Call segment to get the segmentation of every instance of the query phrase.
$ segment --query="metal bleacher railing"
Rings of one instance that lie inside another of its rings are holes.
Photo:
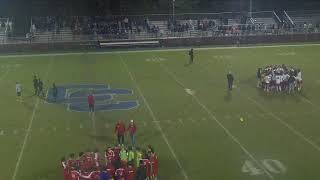
[[[7,39],[8,31],[9,33],[12,29],[12,22],[8,19],[10,18],[0,18],[0,42],[3,43],[1,44],[6,43]]]
[[[303,13],[284,12],[284,17],[280,17],[273,11],[263,11],[261,12],[254,12],[246,13],[234,12],[212,13],[195,13],[175,14],[174,21],[171,14],[156,14],[142,15],[120,16],[94,17],[45,17],[33,17],[30,22],[30,31],[26,38],[6,38],[6,41],[1,41],[1,43],[43,43],[66,42],[96,41],[115,40],[140,40],[147,39],[170,38],[204,37],[227,36],[265,35],[291,34],[296,33],[311,33],[318,32],[319,26],[314,25],[310,26],[301,26],[297,17],[305,17],[306,22],[318,22],[320,16],[317,12]]]

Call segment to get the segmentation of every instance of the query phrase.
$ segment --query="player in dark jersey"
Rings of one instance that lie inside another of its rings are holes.
[[[189,63],[190,64],[192,64],[194,61],[194,56],[193,47],[189,52],[189,58],[190,56]]]
[[[43,84],[42,80],[39,78],[38,81],[38,96],[40,97],[44,97]]]
[[[53,99],[56,103],[57,100],[58,92],[58,88],[56,86],[54,82],[53,84],[52,91]]]
[[[36,76],[37,75],[34,75],[33,82],[34,91],[35,95],[38,95],[38,80]]]

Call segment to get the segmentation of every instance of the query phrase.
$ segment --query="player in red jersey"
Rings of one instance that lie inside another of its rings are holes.
[[[125,172],[126,176],[126,180],[135,180],[136,176],[136,172],[134,168],[130,163],[128,166],[128,168],[126,168],[126,174]]]
[[[116,125],[114,130],[116,135],[117,135],[118,144],[122,144],[123,146],[124,142],[124,137],[126,130],[125,124],[120,120],[119,120]]]
[[[142,159],[143,165],[145,166],[146,170],[146,175],[147,179],[150,179],[151,175],[151,164],[149,159]]]
[[[78,171],[74,170],[73,169],[70,173],[70,180],[80,180],[80,173]]]
[[[105,152],[105,156],[107,164],[112,163],[115,159],[115,154],[111,147],[108,147],[106,151]]]
[[[158,174],[158,159],[155,153],[152,151],[151,154],[150,161],[151,165],[152,173],[151,172],[152,179],[157,180]]]
[[[83,154],[84,158],[84,165],[85,171],[90,170],[95,166],[95,163],[93,153],[90,151],[88,149],[84,155]]]
[[[114,160],[115,159],[117,161],[121,160],[120,159],[120,157],[121,145],[119,144],[117,145],[113,148],[113,149],[115,156]]]
[[[94,115],[94,106],[95,102],[94,97],[92,93],[90,93],[87,98],[89,110],[89,116]]]
[[[125,169],[121,167],[119,168],[115,171],[115,176],[117,180],[125,180],[126,174],[125,173]]]
[[[100,171],[96,170],[96,168],[92,168],[90,173],[86,173],[82,175],[81,176],[82,179],[89,180],[99,180],[100,178]]]
[[[64,180],[69,180],[69,169],[65,161],[65,160],[64,156],[62,159],[61,157],[61,165],[63,169],[63,172]]]
[[[110,179],[113,179],[115,175],[115,169],[112,164],[113,163],[108,163],[106,167],[106,170],[108,174]]]
[[[74,158],[75,154],[74,156],[74,153],[71,153],[67,162],[68,167],[76,167],[77,163],[75,159]]]

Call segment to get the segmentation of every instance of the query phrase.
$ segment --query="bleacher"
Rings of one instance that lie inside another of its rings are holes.
[[[11,30],[9,26],[9,18],[0,18],[0,43],[6,43],[7,39],[8,32]]]
[[[128,16],[129,22],[125,21],[126,17],[122,16],[88,17],[54,17],[32,18],[29,25],[31,25],[29,38],[20,37],[18,42],[23,41],[33,43],[64,42],[83,41],[102,42],[111,41],[134,40],[138,41],[147,40],[155,40],[161,38],[201,37],[224,36],[255,35],[253,34],[271,34],[279,32],[277,28],[287,28],[281,24],[284,16],[291,20],[296,24],[303,24],[293,32],[301,31],[304,23],[316,25],[320,23],[320,12],[305,13],[296,13],[288,12],[289,15],[279,13],[279,17],[274,11],[263,11],[265,12],[239,13],[228,12],[218,13],[206,13],[192,14],[194,13],[178,14],[175,17],[175,26],[173,26],[172,15],[168,14],[154,15],[146,15]],[[0,43],[11,43],[18,38],[12,37],[8,38],[8,32],[1,25],[0,32]],[[316,30],[314,25],[311,29],[312,32]],[[280,33],[286,33],[282,29]]]
[[[297,11],[287,11],[287,13],[290,17],[295,25],[299,25],[298,26],[306,24],[311,24],[313,25],[320,24],[320,11],[305,11],[301,12]]]

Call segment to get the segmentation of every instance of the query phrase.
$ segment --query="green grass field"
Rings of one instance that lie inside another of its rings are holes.
[[[115,144],[116,140],[113,130],[115,122],[120,118],[126,122],[133,118],[138,126],[137,142],[142,148],[149,144],[154,146],[159,158],[159,170],[161,180],[301,180],[313,180],[320,179],[320,134],[319,127],[320,91],[319,58],[320,46],[310,45],[306,46],[273,47],[259,48],[209,49],[195,50],[195,64],[187,66],[188,59],[187,50],[101,53],[86,53],[59,55],[29,56],[0,56],[0,86],[1,102],[0,139],[1,145],[0,152],[3,156],[0,162],[0,180],[63,180],[60,164],[61,156],[97,147],[102,151],[109,145]],[[135,94],[114,97],[119,100],[138,100],[139,107],[129,110],[120,110],[96,112],[96,127],[95,131],[87,113],[68,111],[66,106],[59,104],[49,104],[33,95],[32,77],[35,73],[42,77],[46,86],[50,86],[55,81],[57,85],[66,84],[108,84],[113,88],[132,89]],[[256,69],[271,64],[285,64],[301,68],[304,81],[303,92],[295,95],[278,94],[274,95],[267,95],[256,89]],[[230,69],[235,76],[235,88],[229,96],[226,89],[226,74]],[[22,104],[16,101],[15,81],[21,82],[24,88]],[[244,117],[244,122],[240,122],[240,117]]]

